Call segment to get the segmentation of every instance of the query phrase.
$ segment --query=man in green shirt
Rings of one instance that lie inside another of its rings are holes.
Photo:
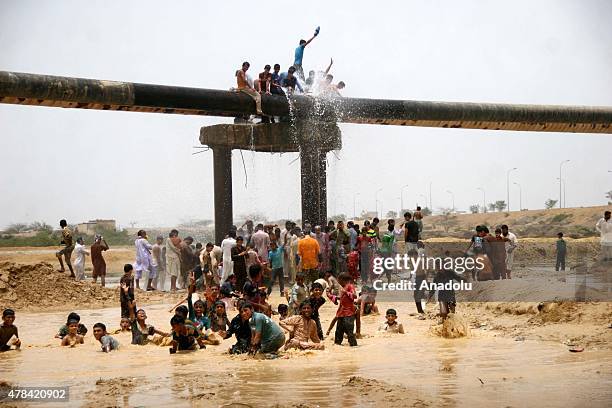
[[[283,330],[271,319],[267,316],[258,312],[254,312],[253,307],[250,303],[245,303],[240,310],[241,320],[248,321],[252,331],[251,348],[253,352],[260,351],[265,354],[276,353],[280,347],[284,346],[285,340],[285,336]]]

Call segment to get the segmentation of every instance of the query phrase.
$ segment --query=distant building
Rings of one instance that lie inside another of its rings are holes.
[[[87,222],[77,224],[75,229],[75,233],[87,235],[92,235],[103,230],[109,230],[116,231],[116,220],[107,220],[97,219],[95,220],[91,220]]]

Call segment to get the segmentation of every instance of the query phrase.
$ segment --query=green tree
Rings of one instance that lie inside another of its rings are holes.
[[[479,212],[479,206],[475,204],[469,207],[470,212],[473,214],[475,214]]]
[[[548,198],[545,202],[545,207],[546,209],[550,209],[554,208],[558,201],[559,200],[555,200]]]
[[[495,212],[496,208],[495,203],[489,203],[488,205],[487,203],[488,210],[493,212],[494,210]]]
[[[397,212],[392,210],[389,210],[386,215],[386,218],[393,218],[393,219],[397,218]]]
[[[505,201],[506,200],[497,200],[494,205],[496,210],[500,212],[506,209],[507,205]]]
[[[422,207],[421,213],[425,216],[430,216],[432,213],[431,209],[428,207],[424,207],[423,209]]]

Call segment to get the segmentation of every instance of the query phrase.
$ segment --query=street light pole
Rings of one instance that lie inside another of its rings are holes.
[[[455,202],[454,193],[452,191],[448,190],[446,192],[450,194],[451,194],[452,198],[452,211],[454,214],[455,210]]]
[[[433,213],[432,195],[432,183],[430,180],[429,189],[429,207],[431,212]]]
[[[483,213],[485,213],[487,212],[486,203],[486,194],[484,188],[479,187],[479,188],[476,189],[482,191],[483,195]]]
[[[378,208],[378,193],[384,189],[381,188],[377,190],[375,194],[376,213],[376,216],[379,217]]]
[[[507,172],[507,207],[509,213],[510,211],[510,195],[509,184],[509,180],[510,172],[511,172],[518,169],[515,167],[516,168],[509,169]]]
[[[562,196],[563,200],[563,207],[560,208],[566,208],[566,180],[557,178],[559,181],[560,179],[560,186],[562,183],[563,188],[563,192]]]
[[[519,211],[523,210],[522,209],[522,189],[520,184],[516,182],[512,183],[516,185],[519,187]]]
[[[406,187],[408,187],[408,185],[405,185],[401,188],[400,197],[401,204],[400,213],[403,211],[404,211],[404,205],[403,196],[403,192]]]
[[[562,165],[570,161],[569,159],[567,160],[561,161],[559,167],[559,208],[563,208],[561,203],[562,203]]]

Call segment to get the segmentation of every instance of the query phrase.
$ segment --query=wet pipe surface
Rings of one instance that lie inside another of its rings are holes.
[[[612,107],[492,104],[480,103],[416,101],[354,98],[335,98],[325,99],[299,95],[288,98],[270,95],[262,95],[263,112],[275,116],[293,116],[297,118],[315,118],[320,121],[387,125],[500,130],[569,132],[578,133],[612,133]],[[248,96],[239,92],[196,88],[98,80],[0,71],[0,103],[56,107],[213,116],[236,116],[255,114],[255,101]]]

